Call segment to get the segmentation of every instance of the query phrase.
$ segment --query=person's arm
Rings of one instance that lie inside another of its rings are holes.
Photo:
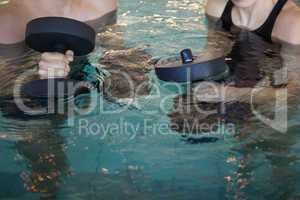
[[[288,88],[288,87],[279,88],[267,87],[247,88],[226,87],[225,89],[226,93],[225,97],[225,101],[236,101],[241,102],[252,103],[254,102],[258,104],[268,103],[271,100],[275,98],[284,98],[285,93],[284,92],[286,91],[291,92]],[[291,85],[288,86],[291,87]]]
[[[209,84],[210,87],[206,87],[205,83],[201,83],[200,83],[198,87],[194,91],[199,101],[214,102],[219,102],[223,101],[228,102],[233,101],[246,102],[250,103],[252,101],[256,103],[266,103],[275,98],[285,98],[285,91],[288,92],[287,96],[298,96],[297,94],[300,90],[299,76],[300,78],[300,46],[286,44],[282,46],[281,55],[283,62],[282,70],[276,72],[277,76],[273,76],[275,83],[276,81],[287,84],[286,86],[281,88],[267,87],[245,88],[240,88],[232,86],[227,86],[216,84]],[[201,88],[201,84],[204,86]]]
[[[296,11],[292,12],[289,18],[291,19],[287,21],[289,21],[290,22],[286,30],[290,30],[288,32],[287,40],[286,42],[290,44],[299,45],[300,45],[300,9]]]
[[[195,90],[194,93],[196,97],[199,102],[242,102],[249,103],[254,102],[258,104],[265,103],[266,103],[275,98],[275,97],[278,98],[285,97],[281,95],[283,95],[284,90],[287,90],[290,94],[291,90],[289,89],[297,89],[293,85],[289,85],[289,87],[277,88],[268,87],[246,88],[239,88],[231,86],[215,85],[215,86],[208,88]]]
[[[262,88],[258,88],[254,90],[250,88],[245,89],[244,92],[249,91],[247,92],[252,92],[253,100],[259,103],[265,103],[272,99],[281,97],[285,98],[285,91],[288,97],[293,97],[290,101],[297,101],[300,99],[297,97],[300,90],[300,84],[299,80],[300,74],[300,45],[285,44],[282,45],[280,54],[283,61],[282,71],[277,71],[275,76],[273,77],[275,81],[282,82],[286,82],[286,87],[278,88],[268,87]],[[229,88],[228,95],[233,94],[238,91],[233,88]],[[248,93],[248,98],[246,98],[246,102],[247,101],[251,100]]]
[[[206,6],[205,10],[207,15],[211,17],[218,18],[220,18],[221,17],[226,5],[228,1],[229,0],[208,0]]]
[[[293,1],[291,4],[287,5],[287,8],[282,11],[277,20],[273,30],[273,35],[278,41],[279,42],[288,43],[294,45],[300,45],[300,9]]]

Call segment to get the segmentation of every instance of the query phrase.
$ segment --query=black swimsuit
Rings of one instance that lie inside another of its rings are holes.
[[[278,17],[281,11],[287,2],[289,0],[278,0],[272,11],[267,19],[262,26],[255,30],[253,32],[262,37],[266,40],[270,42],[272,41],[272,36],[273,28]],[[234,6],[234,5],[231,0],[229,0],[225,8],[221,17],[221,20],[223,28],[229,31],[230,31],[232,26],[234,25],[232,19],[232,10]]]

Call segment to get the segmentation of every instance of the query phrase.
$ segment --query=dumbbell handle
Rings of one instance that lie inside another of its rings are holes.
[[[182,63],[185,64],[192,63],[194,60],[194,58],[191,50],[189,49],[185,49],[180,52]]]
[[[68,49],[64,44],[55,44],[53,49],[56,50],[54,51],[60,53],[65,54]]]

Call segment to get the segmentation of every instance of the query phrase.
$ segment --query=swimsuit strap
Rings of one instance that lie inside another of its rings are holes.
[[[257,29],[252,32],[254,32],[258,35],[262,37],[268,41],[272,41],[272,34],[275,23],[281,11],[287,2],[289,0],[278,0],[272,11],[265,22],[264,23],[264,24]],[[221,20],[223,28],[229,31],[233,25],[232,16],[232,10],[234,6],[234,5],[231,0],[229,0],[227,3],[225,8],[221,17]]]
[[[230,31],[231,27],[233,26],[232,15],[232,10],[234,6],[234,5],[231,0],[229,0],[227,3],[225,8],[221,17],[222,26],[225,30]]]
[[[277,2],[269,16],[262,26],[255,30],[254,32],[264,38],[269,41],[272,41],[272,35],[273,29],[277,19],[283,8],[287,2],[289,0],[278,0],[278,2]]]

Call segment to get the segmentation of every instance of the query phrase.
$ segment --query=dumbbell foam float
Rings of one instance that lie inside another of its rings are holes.
[[[156,73],[159,79],[164,81],[175,82],[191,82],[211,80],[219,80],[225,78],[229,73],[229,68],[226,63],[224,57],[220,57],[208,60],[202,61],[197,61],[193,55],[191,49],[186,49],[180,52],[181,58],[181,62],[176,61],[165,64],[157,64],[155,68]]]
[[[74,56],[83,56],[88,54],[94,50],[95,46],[95,40],[96,34],[92,27],[82,22],[72,19],[60,17],[44,17],[33,20],[27,24],[25,41],[27,46],[38,52],[56,52],[64,54],[67,50],[71,50],[74,52]],[[54,79],[36,80],[23,86],[22,90],[25,94],[34,98],[47,98],[51,97],[58,98],[69,97],[73,93],[68,86],[76,84],[76,81],[63,78]]]

